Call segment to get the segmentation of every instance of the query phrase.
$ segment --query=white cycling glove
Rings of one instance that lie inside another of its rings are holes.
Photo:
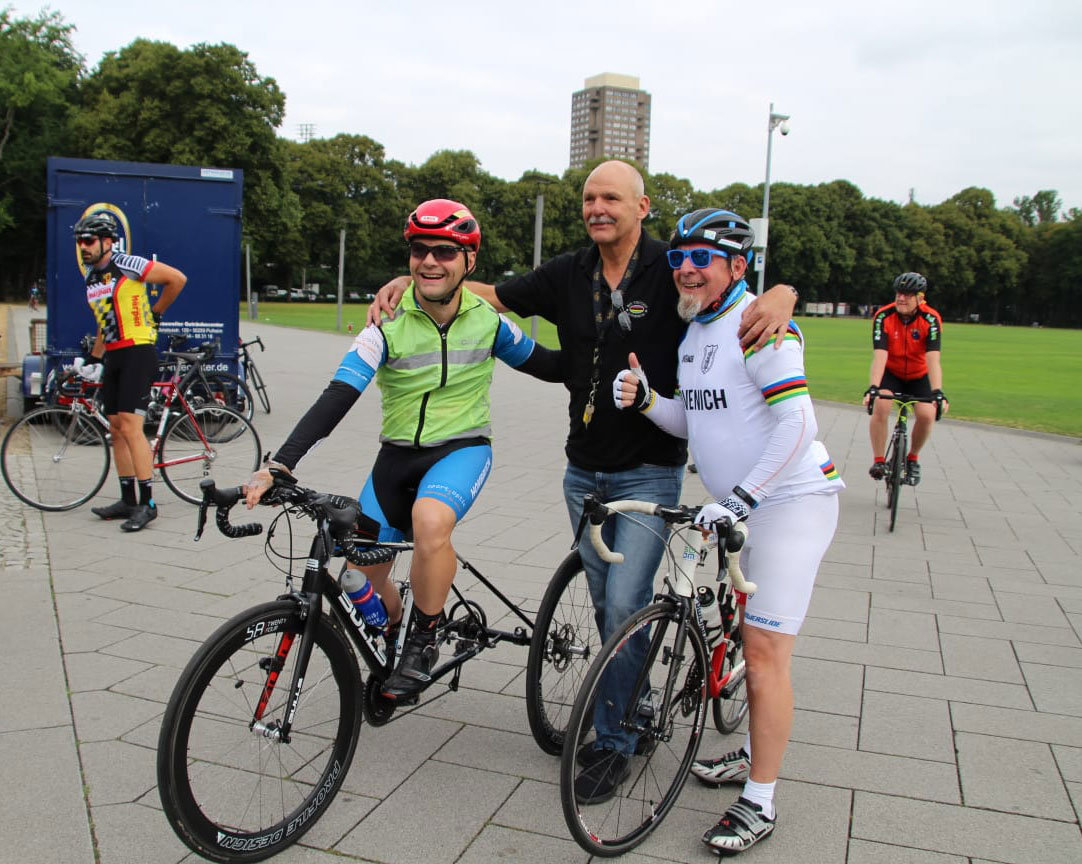
[[[641,367],[631,369],[625,369],[618,373],[613,381],[613,396],[616,407],[622,410],[629,407],[634,407],[641,411],[646,410],[652,402],[655,394],[649,386],[645,372]],[[624,384],[635,382],[636,389],[630,405],[624,405]]]
[[[86,363],[83,357],[76,357],[73,363],[73,367],[80,378],[90,382],[100,382],[103,370],[103,363]]]
[[[750,511],[746,503],[734,495],[726,497],[722,502],[713,502],[704,506],[695,520],[695,524],[712,529],[715,524],[724,521],[733,526],[738,522],[747,519]]]

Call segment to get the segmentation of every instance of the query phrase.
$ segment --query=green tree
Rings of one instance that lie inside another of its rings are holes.
[[[398,188],[405,166],[387,161],[383,146],[366,136],[341,134],[329,139],[316,139],[305,143],[285,142],[291,187],[298,199],[303,215],[299,254],[288,255],[280,266],[284,284],[293,285],[297,266],[308,267],[308,281],[337,279],[340,231],[346,229],[346,263],[344,282],[367,289],[402,270],[403,250],[402,228],[409,205],[401,199]]]
[[[97,158],[240,168],[244,170],[245,233],[260,259],[270,250],[299,248],[296,236],[301,215],[296,197],[286,182],[284,144],[274,134],[284,116],[285,98],[273,78],[261,77],[246,54],[234,46],[200,44],[183,51],[170,44],[139,39],[118,51],[108,51],[97,68],[86,78],[81,89],[81,105],[73,124],[79,140],[87,143],[82,155]]]
[[[31,19],[15,19],[9,8],[0,9],[0,232],[5,240],[0,246],[0,291],[7,296],[24,295],[31,282],[45,275],[45,224],[44,189],[46,157],[70,152],[69,111],[76,98],[76,89],[83,62],[71,44],[72,25],[66,24],[58,12],[43,12]]]

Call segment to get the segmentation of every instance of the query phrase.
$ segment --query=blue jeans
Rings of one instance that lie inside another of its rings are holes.
[[[583,536],[579,549],[586,574],[600,634],[604,642],[631,615],[648,605],[654,594],[654,579],[664,551],[665,524],[661,518],[634,514],[631,518],[617,517],[608,519],[601,533],[610,549],[623,553],[624,562],[611,565],[600,560],[587,536]],[[588,471],[568,464],[564,479],[564,494],[573,529],[577,529],[582,513],[584,496],[594,492],[604,501],[635,499],[670,505],[679,504],[684,466],[643,465],[629,470],[609,473]],[[621,652],[621,660],[611,665],[602,681],[593,717],[599,746],[630,754],[636,746],[636,736],[619,725],[639,668],[636,659],[645,656],[646,636],[644,632],[636,641],[643,643]]]

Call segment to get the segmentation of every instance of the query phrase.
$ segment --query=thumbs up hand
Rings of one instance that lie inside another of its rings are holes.
[[[640,411],[648,410],[654,399],[654,393],[649,386],[645,372],[639,364],[636,354],[632,352],[628,355],[629,368],[618,373],[613,382],[613,395],[615,406],[621,410],[635,405]]]

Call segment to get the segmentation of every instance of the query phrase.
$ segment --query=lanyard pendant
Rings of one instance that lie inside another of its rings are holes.
[[[589,425],[592,419],[594,412],[594,406],[592,402],[589,402],[585,407],[583,417],[583,421],[585,425]]]

